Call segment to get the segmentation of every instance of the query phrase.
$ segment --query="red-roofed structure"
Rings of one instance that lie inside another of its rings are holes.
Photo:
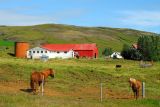
[[[77,54],[78,52],[79,57],[83,57],[96,58],[98,57],[98,49],[95,43],[91,44],[44,44],[40,47],[47,49],[47,50],[56,51],[67,51],[72,50],[76,52]]]
[[[131,45],[133,46],[132,47],[136,49],[138,49],[138,45],[139,44],[135,43]]]

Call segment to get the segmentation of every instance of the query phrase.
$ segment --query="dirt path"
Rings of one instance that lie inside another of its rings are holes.
[[[48,88],[46,86],[45,90],[44,95],[49,96],[57,96],[61,97],[66,96],[76,97],[81,99],[84,98],[94,98],[96,99],[100,97],[100,89],[96,87],[92,87],[80,88],[76,91],[72,91],[64,93],[65,92],[61,92],[57,90]],[[18,81],[20,82],[0,82],[0,85],[1,93],[20,93],[18,92],[25,93],[23,92],[27,93],[32,94],[29,90],[30,89],[29,85],[30,84],[26,82],[22,82]],[[103,97],[107,99],[107,98],[116,99],[133,99],[133,96],[132,95],[128,95],[131,93],[123,92],[114,92],[113,90],[105,89],[103,92]]]
[[[95,87],[88,87],[84,88],[80,88],[76,91],[72,91],[65,93],[52,89],[48,88],[45,88],[45,92],[44,94],[48,96],[61,96],[61,97],[65,96],[69,96],[81,98],[90,97],[95,98],[99,97],[100,93],[99,95],[100,91],[99,88]],[[30,93],[29,88],[30,90],[29,84],[26,82],[18,81],[16,82],[0,82],[0,88],[2,93],[11,93],[26,92]],[[121,96],[118,92],[118,94],[113,92],[112,90],[109,90],[104,92],[105,97],[114,98],[118,99],[121,98],[125,99],[125,98],[127,99],[131,98],[127,96],[124,97],[122,93]]]

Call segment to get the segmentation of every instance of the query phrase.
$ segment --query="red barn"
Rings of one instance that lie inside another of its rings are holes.
[[[95,43],[91,43],[93,44],[43,44],[42,47],[43,48],[50,50],[57,51],[67,51],[71,50],[71,49],[77,53],[78,53],[79,57],[84,57],[93,58],[97,58],[98,56],[98,49]]]

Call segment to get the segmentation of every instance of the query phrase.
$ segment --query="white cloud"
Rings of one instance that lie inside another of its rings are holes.
[[[21,14],[11,11],[0,10],[0,25],[21,25],[19,26],[28,25],[42,24],[45,23],[54,23],[58,20],[54,18],[55,17],[41,16],[27,15]]]
[[[122,18],[120,20],[125,24],[132,25],[143,26],[148,27],[146,26],[150,27],[148,26],[153,27],[160,26],[160,12],[158,11],[124,11],[119,13],[122,14]]]

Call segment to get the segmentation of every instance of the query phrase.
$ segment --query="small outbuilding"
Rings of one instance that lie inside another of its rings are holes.
[[[121,52],[113,52],[113,55],[112,53],[111,58],[115,58],[119,59],[123,58],[120,53]]]
[[[132,48],[137,49],[139,48],[137,43],[133,43],[135,44],[132,44]]]

